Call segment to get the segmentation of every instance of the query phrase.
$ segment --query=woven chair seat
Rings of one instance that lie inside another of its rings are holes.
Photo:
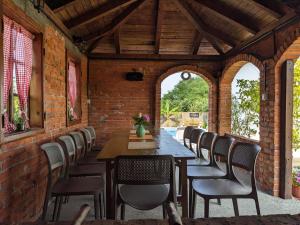
[[[190,178],[198,178],[196,177],[203,178],[218,178],[223,177],[227,174],[225,172],[220,169],[216,167],[206,166],[188,166],[187,169],[187,176]]]
[[[197,158],[199,159],[187,160],[187,166],[206,166],[210,164],[210,161],[206,160],[207,159],[203,159]]]
[[[93,194],[102,192],[104,189],[104,183],[103,178],[95,177],[88,177],[80,178],[74,177],[66,180],[61,180],[57,182],[54,186],[52,190],[52,194],[53,196],[60,195],[58,196],[66,195],[64,196],[73,195],[89,195],[87,194],[93,195]]]
[[[251,193],[251,188],[243,185],[238,182],[227,179],[206,179],[202,180],[194,180],[193,181],[192,185],[195,192],[202,196],[205,196],[210,197],[208,196],[215,197],[222,196],[223,198],[227,196],[233,197],[231,196],[236,195],[246,195]]]
[[[155,208],[162,204],[162,203],[166,201],[167,198],[169,193],[169,187],[166,185],[123,185],[119,187],[119,194],[123,201],[134,208],[141,210],[147,210]]]

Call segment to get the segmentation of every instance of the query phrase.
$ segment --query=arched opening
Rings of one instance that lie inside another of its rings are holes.
[[[208,86],[208,97],[206,98],[208,107],[207,110],[207,129],[211,131],[217,131],[217,115],[216,110],[217,106],[216,101],[216,95],[217,87],[215,78],[211,74],[204,70],[196,66],[192,65],[183,65],[181,66],[173,67],[169,69],[159,77],[156,83],[155,109],[155,127],[160,129],[161,125],[161,108],[162,86],[162,82],[170,76],[177,74],[181,75],[182,72],[193,74],[193,79],[196,78],[200,81]]]
[[[243,137],[249,138],[250,139],[259,140],[259,128],[260,96],[260,74],[259,70],[256,66],[251,63],[245,63],[239,70],[236,74],[231,84],[231,134],[237,135]]]
[[[186,126],[191,126],[200,127],[204,129],[208,129],[208,120],[209,84],[201,76],[191,72],[181,71],[168,76],[161,82],[161,86],[160,127],[164,129],[177,139],[181,139],[183,131]]]
[[[260,139],[259,125],[260,121],[260,102],[261,96],[260,91],[262,86],[260,81],[261,79],[261,72],[263,69],[263,64],[258,60],[252,56],[248,55],[239,55],[226,65],[228,66],[225,68],[220,80],[219,99],[219,134],[228,134],[237,136],[243,139],[253,139],[256,141]],[[243,124],[243,126],[239,125]]]

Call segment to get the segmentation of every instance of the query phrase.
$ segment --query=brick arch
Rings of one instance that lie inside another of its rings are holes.
[[[217,87],[216,80],[211,73],[195,65],[180,65],[182,66],[178,66],[167,69],[166,71],[159,76],[156,82],[155,91],[156,94],[155,99],[155,127],[158,128],[160,127],[160,119],[161,97],[161,84],[164,79],[173,74],[178,72],[182,72],[184,71],[193,73],[199,76],[204,79],[208,83],[209,87],[209,102],[208,125],[208,129],[214,131],[216,131],[217,125],[217,113],[216,109],[217,109],[216,95]]]
[[[252,55],[246,54],[241,54],[232,58],[225,62],[225,68],[224,68],[220,79],[219,92],[219,132],[220,134],[231,133],[231,84],[238,71],[247,63],[251,63],[259,69],[261,74],[264,69],[263,63],[258,59]],[[259,79],[262,79],[261,75]]]
[[[274,129],[273,135],[274,143],[274,154],[274,159],[273,163],[274,169],[274,178],[275,195],[279,195],[279,193],[282,198],[285,194],[289,195],[288,191],[289,187],[285,187],[286,183],[283,187],[283,185],[279,185],[281,181],[280,178],[280,171],[284,170],[291,175],[291,168],[288,168],[287,164],[285,168],[280,168],[280,139],[281,132],[280,115],[280,111],[281,100],[280,102],[281,94],[281,83],[280,79],[281,75],[281,70],[283,63],[287,60],[293,60],[299,58],[300,54],[300,28],[296,28],[296,29],[289,33],[276,53],[276,54],[268,63],[270,66],[270,71],[267,71],[272,75],[271,80],[274,84],[274,92],[270,95],[275,97],[272,100],[274,103],[273,109],[274,115],[273,125]],[[285,143],[290,145],[293,143]],[[288,154],[292,154],[290,151]],[[275,181],[280,181],[276,183]]]

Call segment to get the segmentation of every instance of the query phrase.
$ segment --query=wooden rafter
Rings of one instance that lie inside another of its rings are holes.
[[[271,15],[277,19],[281,18],[281,17],[290,12],[291,12],[291,9],[289,7],[282,3],[278,1],[272,0],[249,0],[253,3],[265,11],[266,11]]]
[[[60,1],[64,3],[59,3],[61,4],[54,6],[56,7],[52,7],[53,12],[55,12],[56,13],[61,11],[64,10],[64,9],[76,4],[76,3],[80,1],[81,0],[68,0],[64,1]],[[48,1],[50,2],[52,1],[50,0]],[[50,3],[50,4],[51,5],[53,3]]]
[[[114,19],[112,23],[99,30],[95,32],[82,37],[83,39],[84,40],[89,41],[94,40],[91,44],[88,49],[88,53],[89,52],[96,47],[95,46],[99,43],[98,42],[103,36],[110,35],[129,19],[130,15],[140,8],[146,1],[147,0],[140,0],[138,1],[133,3],[116,18]]]
[[[116,54],[120,54],[121,52],[120,37],[120,29],[117,29],[114,33],[114,41],[116,50]]]
[[[177,5],[180,10],[183,14],[195,27],[214,47],[218,46],[218,42],[215,40],[218,39],[222,41],[228,45],[232,47],[236,45],[236,41],[232,40],[228,35],[219,30],[217,30],[205,24],[203,21],[192,9],[184,0],[173,0]],[[222,49],[220,49],[218,47],[217,51]]]
[[[157,10],[156,21],[156,25],[155,42],[155,54],[159,54],[160,47],[161,31],[162,21],[163,15],[162,4],[162,0],[157,0]]]
[[[81,15],[77,17],[73,18],[66,22],[65,23],[66,26],[70,29],[83,25],[100,18],[104,16],[125,6],[130,4],[137,0],[111,0],[104,4],[99,6],[99,7],[89,10]]]
[[[232,8],[220,1],[216,2],[217,1],[205,0],[196,0],[198,3],[207,8],[208,8],[219,15],[225,17],[237,25],[238,25],[252,34],[256,34],[259,30],[259,29],[255,24],[251,18],[242,12],[236,10]]]
[[[197,55],[197,54],[199,50],[200,45],[203,39],[203,35],[202,35],[198,32],[197,32],[194,39],[193,44],[193,50],[192,48],[193,55]]]

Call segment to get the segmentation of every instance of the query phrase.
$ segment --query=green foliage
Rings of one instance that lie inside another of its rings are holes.
[[[250,138],[257,133],[259,122],[260,95],[259,92],[259,80],[249,80],[241,79],[237,81],[237,85],[238,89],[237,93],[232,95],[232,133]]]
[[[174,116],[178,114],[178,108],[180,107],[176,106],[172,108],[170,106],[170,101],[169,99],[165,99],[163,98],[161,102],[161,115],[163,116],[165,121],[170,121],[172,116]]]
[[[169,106],[168,106],[171,110],[176,109],[175,111],[182,112],[208,112],[208,94],[209,88],[207,82],[200,77],[196,77],[188,80],[183,80],[178,83],[174,88],[174,89],[163,96],[162,101],[163,102],[162,106],[168,101]],[[162,110],[162,115],[164,114]],[[162,109],[163,111],[163,106]]]
[[[293,139],[293,150],[295,151],[299,149],[300,149],[300,60],[297,60],[294,66],[294,75],[293,94],[293,133],[292,137]]]

